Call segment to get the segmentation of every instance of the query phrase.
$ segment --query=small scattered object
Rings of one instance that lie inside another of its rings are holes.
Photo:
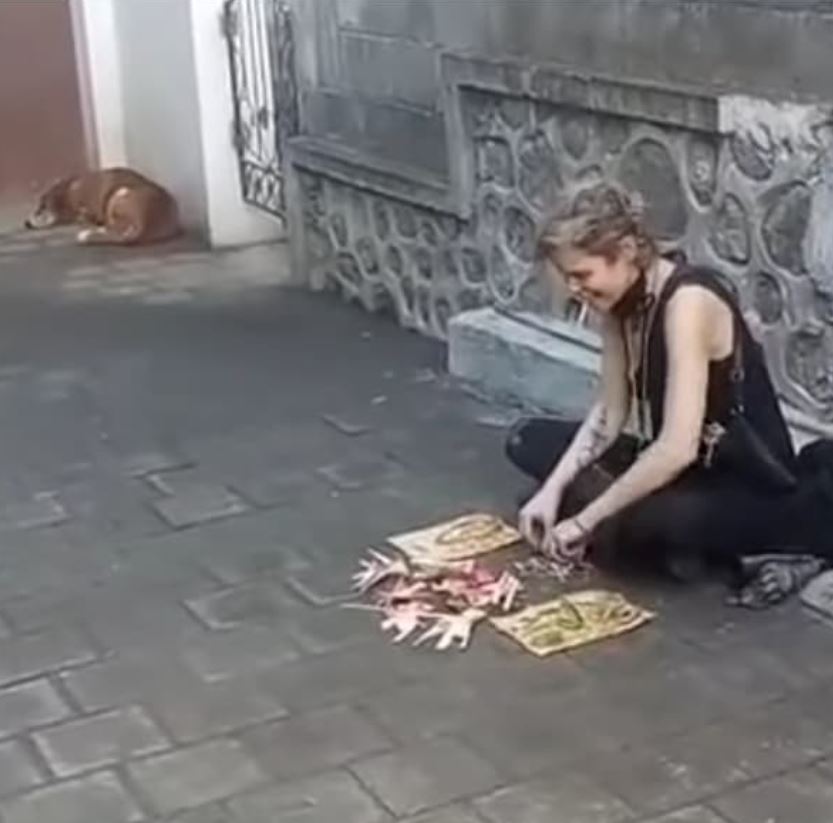
[[[390,557],[374,549],[369,549],[370,557],[359,562],[360,570],[352,576],[354,589],[362,593],[366,592],[384,580],[396,576],[407,576],[410,572],[410,567],[407,561],[402,557]]]
[[[417,371],[413,377],[412,382],[418,384],[432,382],[436,380],[437,376],[433,369],[429,368],[425,368]]]
[[[388,399],[386,395],[378,395],[373,397],[370,404],[375,406],[382,405],[386,403]]]
[[[539,556],[533,556],[526,559],[517,561],[513,565],[513,569],[520,579],[533,578],[552,579],[560,583],[565,583],[588,575],[590,566],[583,563],[564,563],[549,557]]]
[[[414,645],[420,645],[436,639],[434,648],[444,652],[455,646],[462,650],[468,647],[474,627],[495,611],[508,612],[513,608],[523,588],[521,581],[508,571],[496,572],[480,566],[474,561],[419,564],[403,556],[393,556],[371,549],[353,578],[354,590],[371,598],[368,604],[354,603],[342,604],[347,608],[356,608],[381,613],[381,630],[393,633],[393,641],[399,643],[410,637],[418,630],[425,629]]]
[[[521,534],[494,514],[472,513],[435,525],[389,538],[389,542],[417,562],[439,563],[462,560],[503,549],[521,541]]]
[[[632,604],[620,594],[604,590],[587,590],[563,595],[548,602],[530,606],[515,614],[491,618],[492,624],[500,631],[506,634],[534,655],[542,657],[620,635],[633,630],[655,618],[655,614]]]
[[[446,651],[456,644],[461,651],[467,649],[470,643],[474,627],[488,616],[488,612],[483,609],[475,608],[469,608],[460,613],[439,615],[431,627],[416,640],[415,645],[419,646],[429,640],[437,638],[435,648],[439,651]]]

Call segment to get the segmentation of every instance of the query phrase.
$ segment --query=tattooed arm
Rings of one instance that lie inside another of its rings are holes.
[[[601,393],[576,434],[573,441],[544,485],[560,493],[573,481],[580,471],[597,460],[612,445],[623,429],[628,415],[629,401],[629,391],[627,379],[627,367],[622,333],[617,321],[606,319],[602,331],[603,348],[602,355]]]

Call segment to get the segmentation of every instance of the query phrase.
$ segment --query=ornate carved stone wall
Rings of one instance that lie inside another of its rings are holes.
[[[547,310],[551,301],[533,261],[536,226],[565,182],[611,174],[644,194],[655,231],[669,246],[683,249],[696,261],[717,265],[735,281],[752,325],[765,345],[779,391],[795,408],[818,421],[833,421],[833,246],[826,228],[833,202],[833,176],[829,162],[830,113],[817,106],[777,105],[744,98],[708,98],[654,89],[641,90],[616,81],[582,80],[530,69],[480,71],[481,64],[449,68],[449,140],[457,168],[452,170],[452,188],[445,203],[397,194],[396,188],[299,164],[298,181],[304,257],[313,287],[334,287],[372,309],[390,308],[404,324],[441,338],[453,313],[491,303],[509,310]],[[570,314],[563,302],[555,311]]]

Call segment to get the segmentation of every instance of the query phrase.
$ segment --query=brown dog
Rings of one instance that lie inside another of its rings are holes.
[[[154,243],[170,239],[181,233],[176,203],[170,194],[158,185],[132,170],[121,168],[113,168],[85,173],[60,180],[43,193],[34,212],[25,222],[26,228],[39,229],[76,223],[85,226],[78,234],[78,242],[85,244],[110,244],[125,245]]]

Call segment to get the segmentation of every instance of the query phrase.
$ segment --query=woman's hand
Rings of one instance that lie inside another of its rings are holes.
[[[561,492],[556,488],[545,485],[528,501],[520,511],[519,520],[519,529],[525,540],[535,548],[541,550],[545,539],[555,525],[561,501]]]
[[[557,561],[569,564],[580,562],[584,558],[590,535],[588,529],[575,517],[561,521],[548,530],[542,545],[542,549],[548,556]]]

